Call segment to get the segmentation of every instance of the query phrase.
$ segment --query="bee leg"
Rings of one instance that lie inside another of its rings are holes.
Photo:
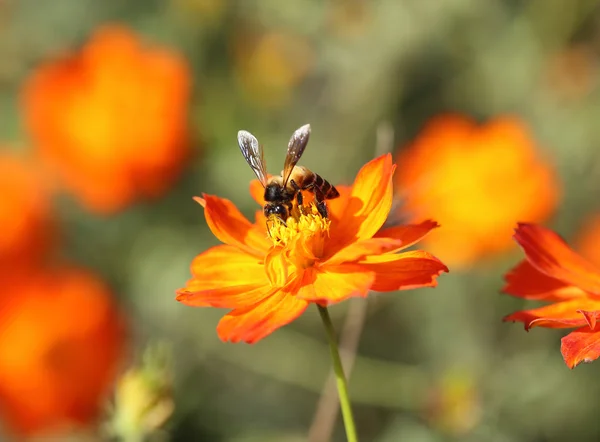
[[[298,184],[292,179],[291,181],[290,179],[290,184],[296,193],[296,196],[295,196],[299,210],[302,210],[303,206],[303,197],[302,190]]]
[[[324,218],[328,218],[328,213],[327,206],[325,200],[325,196],[321,190],[317,187],[314,187],[314,191],[316,204],[317,209],[320,215]]]
[[[298,206],[303,206],[303,195],[301,191],[299,190],[298,190],[296,195],[296,199],[298,204]]]

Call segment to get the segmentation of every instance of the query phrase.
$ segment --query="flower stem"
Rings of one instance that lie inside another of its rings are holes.
[[[335,331],[328,312],[327,308],[319,305],[317,305],[320,315],[326,331],[329,343],[333,367],[336,379],[337,386],[345,429],[348,442],[358,442],[355,425],[348,392],[347,382],[339,353]]]

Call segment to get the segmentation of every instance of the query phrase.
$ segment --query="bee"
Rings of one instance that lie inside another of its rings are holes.
[[[274,176],[267,178],[266,166],[263,149],[256,138],[249,132],[242,130],[238,131],[238,143],[244,157],[265,189],[264,196],[265,203],[263,211],[267,218],[274,216],[280,219],[284,224],[292,212],[294,199],[297,201],[298,207],[302,207],[303,203],[302,191],[308,191],[313,193],[317,209],[322,217],[327,218],[328,214],[326,200],[340,197],[337,189],[325,179],[305,167],[297,165],[307,145],[310,134],[310,125],[307,124],[296,130],[289,141],[283,170],[280,176]]]

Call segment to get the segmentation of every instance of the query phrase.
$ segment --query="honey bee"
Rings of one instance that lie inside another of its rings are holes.
[[[335,187],[319,175],[302,166],[296,166],[304,151],[310,137],[310,125],[307,124],[296,130],[289,141],[283,170],[280,176],[274,176],[267,178],[266,166],[263,149],[256,138],[249,132],[242,130],[238,132],[238,143],[244,157],[265,189],[264,196],[265,203],[263,211],[267,218],[274,216],[280,219],[284,224],[292,212],[294,199],[297,201],[298,207],[302,207],[303,203],[302,191],[308,191],[313,192],[317,210],[323,218],[328,218],[326,200],[339,197],[339,193]]]

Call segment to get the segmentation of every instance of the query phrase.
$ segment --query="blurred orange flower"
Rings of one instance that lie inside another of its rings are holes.
[[[4,273],[9,265],[11,267],[27,265],[36,265],[45,256],[52,243],[54,234],[53,227],[53,217],[49,197],[44,189],[44,184],[32,166],[21,159],[9,154],[5,149],[0,151],[0,273]]]
[[[48,433],[70,425],[90,423],[97,415],[103,396],[108,393],[116,371],[123,345],[123,327],[108,289],[93,275],[81,270],[65,268],[20,279],[3,280],[4,295],[0,301],[0,412],[10,428],[18,434]]]
[[[123,27],[108,26],[98,30],[80,52],[42,66],[37,69],[24,87],[24,110],[26,123],[43,159],[60,177],[65,185],[91,210],[103,213],[110,213],[123,208],[138,198],[161,196],[178,176],[188,152],[187,116],[190,82],[188,67],[181,56],[168,49],[144,46],[135,34]]]
[[[396,182],[403,200],[402,210],[414,219],[435,218],[444,227],[426,239],[425,247],[450,265],[466,267],[481,258],[507,250],[511,247],[510,232],[515,223],[520,220],[538,222],[547,218],[556,207],[559,197],[559,188],[554,171],[550,164],[541,158],[535,144],[525,126],[516,118],[502,117],[481,125],[464,116],[450,114],[436,118],[429,123],[415,141],[398,155],[399,171]]]
[[[503,291],[514,296],[530,300],[545,301],[547,305],[534,309],[516,312],[504,318],[505,321],[519,321],[524,323],[526,330],[536,326],[551,328],[579,328],[562,338],[561,352],[566,363],[571,369],[583,362],[593,361],[600,356],[600,323],[596,322],[600,314],[600,270],[576,253],[553,231],[534,224],[519,223],[514,237],[525,252],[526,258],[506,275],[506,284]]]
[[[369,290],[385,292],[436,285],[436,277],[448,268],[431,254],[420,250],[395,253],[416,243],[438,224],[432,221],[380,230],[388,215],[392,202],[392,177],[395,167],[389,154],[371,161],[360,170],[352,188],[338,187],[341,197],[328,202],[330,218],[322,218],[313,203],[286,220],[286,224],[277,219],[269,220],[268,233],[262,209],[257,213],[256,222],[252,225],[230,201],[209,195],[200,198],[208,225],[216,237],[225,244],[214,247],[197,256],[191,266],[193,276],[184,288],[178,290],[177,300],[189,306],[208,306],[233,309],[218,323],[217,332],[223,341],[254,343],[300,316],[311,302],[324,306],[337,303],[353,296],[367,296]],[[262,186],[254,180],[251,191],[258,203],[262,203]]]

